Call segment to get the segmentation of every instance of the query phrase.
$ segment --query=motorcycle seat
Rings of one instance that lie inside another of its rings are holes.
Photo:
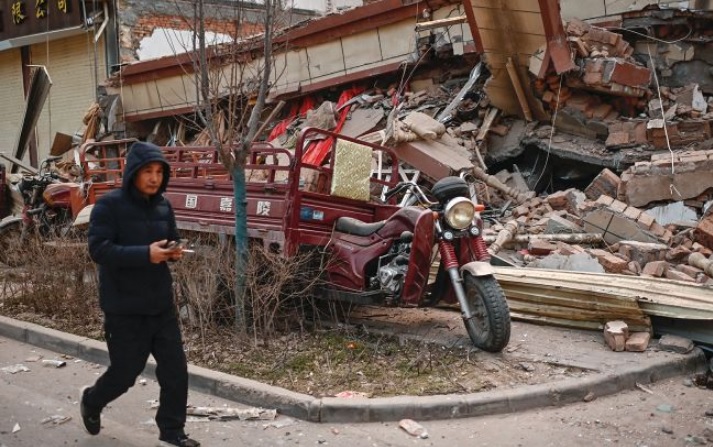
[[[348,217],[341,217],[337,219],[335,226],[335,230],[339,232],[360,236],[369,236],[384,227],[386,221],[382,221],[371,223],[366,223],[354,218]]]

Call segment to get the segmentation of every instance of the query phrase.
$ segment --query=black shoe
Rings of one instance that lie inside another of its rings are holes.
[[[180,433],[173,435],[163,435],[159,437],[159,440],[166,445],[182,447],[200,447],[200,443],[197,441],[190,438],[184,433]]]
[[[88,386],[81,388],[80,395],[80,413],[86,430],[90,435],[95,435],[99,434],[101,427],[101,411],[97,411],[92,409],[85,404],[85,395],[89,387]]]

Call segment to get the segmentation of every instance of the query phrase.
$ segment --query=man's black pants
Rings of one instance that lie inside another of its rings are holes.
[[[130,315],[132,316],[105,314],[104,328],[110,359],[110,367],[85,394],[85,405],[93,409],[100,410],[124,393],[132,386],[143,370],[151,353],[156,361],[156,376],[160,386],[159,406],[155,419],[162,435],[182,432],[185,424],[186,414],[188,376],[186,359],[182,343],[179,325],[175,312],[172,310],[161,315],[153,316]]]

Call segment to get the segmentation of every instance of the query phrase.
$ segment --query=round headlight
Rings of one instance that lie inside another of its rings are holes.
[[[464,197],[457,197],[448,202],[445,208],[444,216],[447,223],[452,229],[461,230],[468,228],[472,223],[475,213],[475,206],[472,201]]]

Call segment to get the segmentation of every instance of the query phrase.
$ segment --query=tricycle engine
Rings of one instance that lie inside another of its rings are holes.
[[[400,299],[403,288],[403,284],[409,265],[409,258],[413,233],[406,231],[393,243],[390,251],[380,259],[379,267],[376,273],[376,281],[379,288],[387,294],[392,296],[394,304]]]

